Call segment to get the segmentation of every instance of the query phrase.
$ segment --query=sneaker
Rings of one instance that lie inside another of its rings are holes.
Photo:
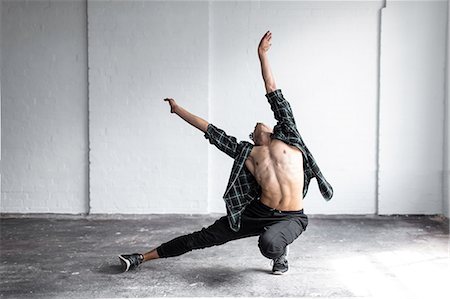
[[[288,270],[288,262],[287,258],[288,252],[288,246],[286,246],[285,251],[285,253],[281,256],[279,258],[273,259],[273,263],[272,274],[274,274],[278,275],[286,273]]]
[[[143,261],[144,258],[142,254],[136,253],[129,255],[120,255],[118,256],[121,262],[123,268],[123,272],[130,271],[128,270],[133,270],[139,266]]]

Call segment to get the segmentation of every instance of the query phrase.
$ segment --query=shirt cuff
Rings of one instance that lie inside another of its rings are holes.
[[[281,98],[283,97],[281,89],[277,89],[271,92],[266,94],[265,96],[266,96],[268,100],[272,100],[276,98]]]
[[[215,127],[210,122],[207,127],[207,129],[204,135],[204,136],[206,139],[210,139],[211,138],[211,134]]]
[[[282,94],[281,89],[277,89],[267,94],[266,93],[266,97],[269,102],[270,103],[271,103],[278,100],[278,101],[283,99],[283,92]]]

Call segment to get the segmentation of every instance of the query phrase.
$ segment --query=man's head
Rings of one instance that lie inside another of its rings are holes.
[[[255,145],[259,146],[262,145],[267,145],[269,144],[271,139],[270,137],[273,132],[271,128],[263,123],[258,122],[255,127],[253,132],[249,135],[250,139],[254,141]]]

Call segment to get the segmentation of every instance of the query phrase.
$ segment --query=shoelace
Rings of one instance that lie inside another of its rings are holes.
[[[282,255],[281,257],[274,259],[271,261],[271,266],[272,266],[276,263],[286,264],[287,260],[285,255]]]
[[[272,266],[276,263],[281,263],[284,265],[287,263],[287,256],[289,251],[289,247],[287,245],[285,249],[286,250],[284,254],[278,258],[272,260],[271,262],[271,266]],[[280,260],[284,260],[281,262],[280,261]]]

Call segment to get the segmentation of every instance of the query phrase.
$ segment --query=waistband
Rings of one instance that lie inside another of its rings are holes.
[[[257,199],[253,201],[257,203],[257,204],[263,208],[268,211],[276,211],[281,213],[292,214],[302,214],[304,213],[304,209],[292,211],[284,211],[275,209],[268,206],[262,203],[260,200]]]

